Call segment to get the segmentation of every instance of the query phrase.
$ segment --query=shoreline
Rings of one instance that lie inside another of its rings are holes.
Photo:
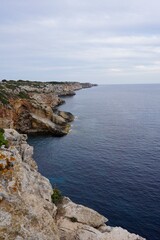
[[[86,240],[144,240],[144,238],[134,234],[129,233],[128,231],[119,227],[111,227],[106,225],[107,219],[94,210],[78,204],[73,203],[69,198],[64,197],[62,201],[57,205],[54,204],[51,197],[53,192],[52,187],[48,179],[41,175],[38,171],[37,165],[33,158],[33,148],[26,143],[27,135],[23,134],[20,134],[13,129],[5,129],[5,137],[9,143],[9,148],[1,147],[0,150],[0,164],[1,167],[0,174],[1,181],[0,186],[0,217],[1,221],[0,226],[0,238],[5,239],[28,240],[26,239],[49,240],[77,240],[75,239]]]
[[[0,228],[0,238],[6,239],[3,237],[7,235],[7,239],[21,240],[30,239],[47,240],[55,239],[60,240],[76,240],[77,238],[80,240],[132,240],[145,240],[138,235],[129,233],[128,231],[119,227],[110,227],[105,223],[109,220],[97,212],[85,206],[74,203],[68,198],[65,196],[60,204],[56,205],[52,202],[52,198],[53,190],[51,184],[48,179],[41,175],[38,171],[37,165],[33,158],[33,147],[27,144],[27,134],[19,134],[15,129],[9,128],[11,129],[5,129],[5,137],[9,143],[8,149],[4,147],[0,148],[0,176],[1,180],[0,189],[0,207],[1,205],[0,216],[1,221]],[[58,108],[60,102],[58,100],[56,105],[52,108],[53,114],[56,110],[56,115],[65,118],[76,118],[69,112],[60,111]],[[35,134],[48,135],[48,132],[43,131],[41,132],[35,132]],[[70,97],[70,92],[69,95],[65,95],[64,97]],[[49,223],[47,226],[44,222]],[[35,225],[37,221],[39,225]],[[34,114],[31,115],[34,119]],[[27,218],[27,227],[26,224],[26,220]],[[17,231],[17,225],[19,226]]]
[[[75,91],[95,86],[95,84],[74,82],[65,82],[61,83],[53,82],[41,82],[17,81],[11,80],[13,81],[4,81],[0,83],[0,128],[12,128],[17,130],[18,132],[30,134],[49,134],[60,137],[68,134],[70,127],[70,122],[74,121],[74,116],[68,112],[60,111],[56,110],[58,106],[62,105],[65,101],[58,96],[69,97],[76,95]]]

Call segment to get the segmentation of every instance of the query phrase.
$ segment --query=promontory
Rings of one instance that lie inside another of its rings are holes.
[[[20,80],[16,81],[12,80],[2,80],[0,83],[0,128],[13,128],[17,130],[22,133],[50,133],[55,136],[61,136],[65,135],[69,132],[70,128],[69,122],[73,121],[74,117],[71,113],[60,111],[55,108],[65,102],[60,96],[71,96],[75,95],[75,91],[84,88],[88,88],[94,86],[94,84],[87,83],[69,82],[49,82],[27,81]]]

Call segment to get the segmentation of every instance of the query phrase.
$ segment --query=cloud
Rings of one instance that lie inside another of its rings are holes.
[[[149,65],[137,65],[136,68],[138,71],[144,72],[149,73],[147,72],[156,73],[160,73],[160,61],[156,61],[158,62],[154,62],[153,64]]]
[[[159,13],[160,3],[158,0],[152,0],[152,2],[144,0],[137,0],[130,2],[126,0],[114,0],[110,1],[102,0],[98,2],[95,0],[64,0],[56,1],[48,0],[44,1],[40,0],[26,0],[10,0],[6,1],[2,1],[0,12],[0,31],[1,35],[0,42],[0,66],[1,78],[23,78],[44,80],[75,80],[86,81],[88,78],[98,82],[106,83],[121,82],[125,81],[123,76],[134,76],[134,79],[129,77],[127,81],[138,82],[146,79],[146,74],[150,74],[150,81],[160,81],[159,75],[159,63],[157,63],[160,58],[160,36],[159,32],[160,24],[160,17]]]

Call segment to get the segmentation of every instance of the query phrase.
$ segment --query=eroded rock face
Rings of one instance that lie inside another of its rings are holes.
[[[72,83],[65,83],[59,84],[39,82],[38,83],[26,81],[13,82],[11,81],[9,82],[1,83],[1,91],[5,93],[7,104],[3,104],[0,98],[0,128],[13,128],[17,130],[22,133],[50,133],[55,136],[62,136],[67,135],[70,129],[70,122],[74,120],[74,116],[70,113],[66,113],[62,111],[55,113],[53,110],[55,107],[65,102],[63,99],[59,98],[60,95],[71,96],[71,92],[73,96],[75,90],[82,89],[82,84],[74,82]],[[8,89],[7,86],[11,86]]]
[[[56,214],[57,209],[55,205],[51,203],[51,198],[52,188],[48,180],[39,173],[37,171],[37,167],[35,162],[32,158],[33,148],[26,143],[26,135],[20,135],[15,130],[9,129],[5,131],[5,135],[8,139],[10,143],[10,147],[7,149],[0,149],[0,163],[5,162],[3,169],[0,170],[0,239],[12,240],[13,239],[34,239],[41,240],[45,239],[54,240],[52,239],[58,240],[59,239],[57,227],[55,223],[54,217]]]
[[[19,133],[12,129],[5,129],[5,136],[8,140],[9,144],[9,148],[4,147],[0,148],[0,239],[3,240],[145,240],[137,235],[129,233],[129,232],[119,227],[110,227],[106,225],[107,219],[92,209],[74,203],[68,198],[63,198],[63,202],[56,207],[51,201],[52,187],[48,180],[37,171],[37,166],[32,157],[33,152],[33,148],[26,143],[27,135]]]
[[[55,136],[61,136],[65,135],[69,132],[70,128],[69,122],[73,120],[74,118],[72,114],[68,115],[68,113],[63,112],[62,116],[59,115],[54,113],[51,106],[47,105],[43,102],[43,104],[38,102],[34,102],[26,100],[19,99],[17,100],[12,100],[12,109],[3,106],[1,109],[0,123],[0,127],[3,128],[14,128],[20,132],[23,133],[50,133],[54,135]]]
[[[14,114],[11,108],[3,105],[1,103],[0,106],[0,128],[14,128]]]
[[[72,122],[74,119],[74,115],[69,112],[59,111],[57,112],[59,116],[63,119],[64,119],[69,122]]]

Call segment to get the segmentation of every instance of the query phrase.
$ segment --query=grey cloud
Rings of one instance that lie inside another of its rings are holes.
[[[90,79],[96,82],[109,83],[122,82],[126,82],[128,76],[128,82],[133,82],[144,81],[150,77],[150,81],[159,81],[159,66],[157,63],[160,58],[160,36],[159,31],[160,19],[159,12],[160,2],[157,0],[150,1],[142,0],[136,0],[131,2],[126,0],[115,0],[109,1],[103,0],[99,1],[95,0],[80,0],[44,0],[46,1],[38,0],[8,0],[3,2],[0,11],[0,64],[1,78],[23,78],[43,80],[74,80],[85,81]]]

